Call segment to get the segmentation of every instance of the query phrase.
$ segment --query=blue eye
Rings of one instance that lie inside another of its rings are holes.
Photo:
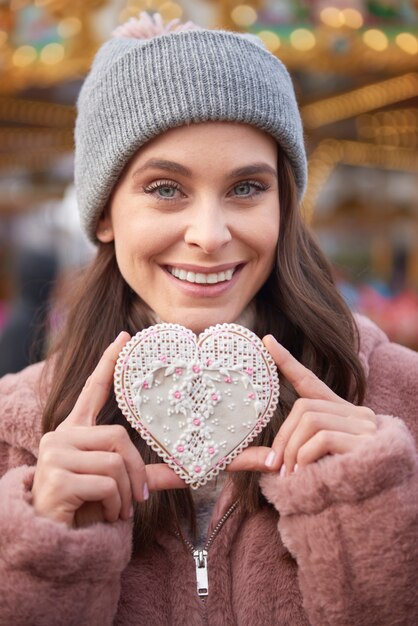
[[[248,181],[243,181],[234,186],[233,191],[236,197],[245,198],[251,198],[255,196],[264,191],[268,190],[269,186],[259,182],[250,180]]]
[[[171,198],[174,197],[176,191],[177,190],[172,187],[166,186],[162,186],[157,189],[158,193],[161,197],[167,198]]]
[[[142,189],[147,194],[154,196],[158,200],[176,200],[181,193],[180,186],[173,181],[165,180],[161,180],[159,181],[155,181]]]
[[[252,185],[248,182],[244,182],[235,186],[234,190],[235,190],[236,195],[243,196],[247,196],[251,194],[252,189]]]

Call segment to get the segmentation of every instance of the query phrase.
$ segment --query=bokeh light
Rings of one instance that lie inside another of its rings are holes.
[[[54,43],[50,43],[45,46],[42,50],[40,54],[40,58],[43,63],[47,65],[54,65],[62,61],[65,55],[65,51],[62,44]]]
[[[257,19],[257,13],[254,8],[248,5],[237,5],[231,12],[231,18],[238,26],[243,27],[248,27],[255,23]]]
[[[300,51],[308,51],[312,49],[316,44],[316,40],[314,34],[309,30],[304,28],[300,28],[293,31],[290,36],[290,41],[292,46],[296,49]]]
[[[370,29],[365,31],[363,35],[363,40],[366,45],[372,49],[376,51],[384,51],[388,46],[388,39],[385,33],[380,30],[376,29]]]

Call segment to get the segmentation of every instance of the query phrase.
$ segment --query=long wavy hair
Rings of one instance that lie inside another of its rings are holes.
[[[292,169],[285,155],[280,153],[278,172],[281,219],[276,263],[268,279],[255,297],[256,318],[254,332],[260,337],[271,334],[341,397],[355,403],[362,403],[365,389],[365,378],[358,356],[358,332],[352,315],[336,288],[331,268],[301,216]],[[123,329],[133,334],[152,324],[152,313],[126,283],[118,270],[113,243],[99,243],[96,256],[77,281],[65,305],[66,317],[64,326],[48,357],[49,369],[53,367],[52,384],[43,415],[43,432],[54,430],[70,413],[86,381],[106,348]],[[193,502],[188,489],[153,492],[148,501],[138,506],[135,513],[134,548],[149,546],[159,529],[179,530],[183,519],[189,519],[191,530],[196,529]],[[259,489],[259,472],[248,471],[232,474],[237,499],[247,513],[252,514],[267,504]],[[130,426],[121,414],[112,391],[97,418],[97,424],[123,424],[146,464],[162,461]],[[281,380],[281,393],[279,405],[272,420],[252,444],[270,446],[280,426],[286,418],[298,396],[293,387],[285,380]]]

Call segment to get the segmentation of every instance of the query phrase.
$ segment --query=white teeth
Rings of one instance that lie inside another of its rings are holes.
[[[229,269],[222,272],[206,274],[202,273],[197,273],[190,271],[186,271],[182,269],[174,267],[169,267],[168,269],[170,273],[178,279],[192,283],[207,284],[215,284],[217,283],[231,280],[235,270],[235,268]]]

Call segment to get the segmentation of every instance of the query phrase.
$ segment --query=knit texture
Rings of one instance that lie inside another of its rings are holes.
[[[96,241],[95,231],[97,222],[122,171],[136,151],[149,140],[172,128],[194,123],[213,121],[226,121],[250,124],[267,132],[275,138],[291,162],[300,197],[306,188],[307,168],[302,125],[291,80],[283,64],[252,37],[225,31],[196,30],[171,33],[144,40],[125,38],[112,39],[104,44],[99,51],[79,95],[76,131],[75,181],[82,224],[90,239]]]

